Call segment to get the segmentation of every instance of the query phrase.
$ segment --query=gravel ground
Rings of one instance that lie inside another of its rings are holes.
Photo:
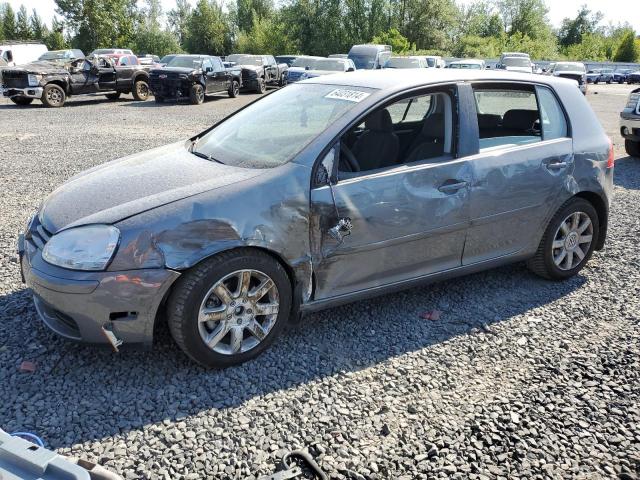
[[[49,332],[40,322],[20,278],[13,245],[27,217],[53,188],[78,171],[127,154],[184,138],[255,97],[209,99],[203,106],[173,105],[156,106],[153,102],[74,100],[62,109],[16,108],[0,99],[0,218],[0,427],[8,431],[23,430],[39,433],[57,452],[89,458],[129,478],[191,479],[202,478],[243,479],[275,471],[277,460],[285,450],[307,447],[333,478],[384,479],[443,478],[497,479],[502,478],[637,478],[640,473],[640,252],[637,233],[640,229],[640,160],[625,157],[616,119],[631,86],[605,85],[590,87],[589,99],[616,146],[615,196],[607,248],[596,255],[579,276],[561,284],[536,278],[519,264],[323,312],[288,330],[267,352],[252,362],[222,371],[207,371],[189,362],[163,330],[152,351],[124,351],[117,356],[103,349],[69,343]],[[37,362],[36,373],[21,373],[18,368],[23,359]],[[434,309],[443,311],[440,320],[422,320],[419,314]]]

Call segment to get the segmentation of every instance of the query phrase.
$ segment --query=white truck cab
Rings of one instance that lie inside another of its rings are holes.
[[[34,42],[17,42],[8,42],[4,44],[0,44],[0,64],[4,66],[13,66],[25,64],[38,60],[42,54],[48,51],[47,47],[43,44]]]

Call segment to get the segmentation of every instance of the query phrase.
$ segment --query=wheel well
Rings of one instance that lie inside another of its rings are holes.
[[[47,85],[54,84],[62,88],[66,95],[68,93],[67,84],[61,80],[54,80],[49,82],[48,81]]]
[[[595,249],[600,250],[603,248],[605,243],[608,225],[608,210],[605,202],[600,195],[594,192],[586,191],[576,194],[575,196],[586,200],[593,205],[598,216],[599,224],[600,229]]]

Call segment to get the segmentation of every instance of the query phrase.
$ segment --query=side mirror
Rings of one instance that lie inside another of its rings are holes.
[[[13,60],[13,58],[12,51],[10,50],[6,52],[6,59],[8,62],[12,62]]]
[[[205,70],[206,73],[211,73],[213,70],[213,68],[211,67],[206,67]]]
[[[356,70],[353,68],[353,67],[349,67],[347,70],[347,72],[352,72]]]
[[[305,66],[305,70],[310,70],[310,66]]]

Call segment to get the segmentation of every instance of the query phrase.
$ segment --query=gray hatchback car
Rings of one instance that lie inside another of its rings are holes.
[[[573,81],[560,78],[478,70],[385,70],[332,75],[304,81],[274,92],[240,110],[195,137],[98,166],[69,180],[47,198],[18,241],[22,270],[40,316],[47,326],[68,339],[107,343],[151,343],[156,322],[166,317],[175,342],[194,360],[206,366],[229,366],[255,357],[269,345],[288,322],[300,314],[517,261],[526,261],[533,272],[549,279],[565,279],[578,273],[595,251],[604,247],[612,192],[613,149],[598,120]]]

